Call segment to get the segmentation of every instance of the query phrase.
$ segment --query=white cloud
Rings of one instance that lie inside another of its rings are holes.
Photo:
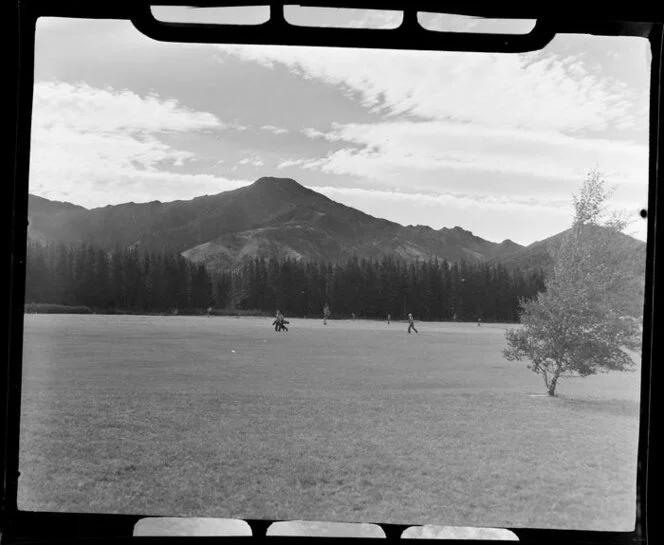
[[[255,158],[244,157],[237,162],[234,168],[235,169],[237,169],[238,165],[249,165],[257,167],[263,166],[264,164],[263,160],[259,158],[253,157]]]
[[[642,194],[647,182],[648,168],[647,129],[648,99],[647,82],[634,80],[630,86],[614,77],[605,77],[600,66],[587,62],[593,56],[561,55],[545,51],[526,54],[482,54],[458,52],[390,51],[266,46],[222,46],[220,51],[247,61],[284,67],[295,75],[328,84],[370,112],[382,115],[382,122],[309,127],[300,131],[307,137],[337,144],[319,158],[286,157],[277,168],[295,167],[350,179],[367,187],[408,187],[416,191],[428,191],[444,182],[450,189],[462,187],[464,175],[471,179],[468,186],[486,194],[500,192],[510,177],[511,193],[521,191],[529,180],[541,187],[559,185],[559,195],[565,195],[572,185],[582,181],[591,165],[598,163],[609,181]],[[619,138],[620,131],[629,131]]]
[[[338,149],[319,159],[305,160],[290,159],[288,164],[332,174],[352,175],[394,184],[403,183],[405,179],[416,189],[423,171],[477,171],[534,176],[547,179],[581,180],[592,165],[598,162],[610,182],[646,187],[648,171],[648,146],[618,140],[579,138],[550,131],[527,131],[512,129],[488,129],[459,123],[394,121],[380,123],[339,125],[320,136],[331,141],[347,143],[347,147]]]
[[[260,128],[263,130],[271,132],[275,134],[284,134],[289,132],[287,129],[279,127],[272,125],[265,125]]]
[[[249,182],[205,175],[166,171],[164,167],[174,166],[179,170],[197,157],[193,152],[176,148],[159,139],[167,136],[187,135],[197,131],[217,130],[227,127],[215,115],[186,108],[173,99],[163,99],[156,95],[141,96],[126,90],[98,89],[83,83],[74,85],[60,82],[39,82],[35,84],[30,173],[30,191],[47,197],[73,201],[84,206],[99,206],[111,203],[154,200],[156,194],[161,199],[190,198],[205,192],[215,193],[244,185]]]
[[[170,161],[177,166],[190,157],[190,153],[174,150],[150,136],[141,140],[126,136],[75,132],[65,127],[53,127],[34,132],[31,153],[30,178],[30,191],[47,198],[65,200],[88,207],[101,206],[131,201],[146,202],[157,198],[164,201],[191,198],[204,194],[216,193],[246,185],[250,182],[203,174],[175,173],[158,168],[154,165]]]
[[[206,112],[197,112],[180,105],[176,99],[163,99],[154,94],[142,97],[128,90],[100,89],[81,83],[75,85],[63,82],[36,82],[34,89],[34,119],[36,128],[58,125],[82,132],[114,133],[119,132],[137,133],[152,132],[178,132],[224,128],[224,124],[214,115]]]
[[[315,139],[316,138],[326,138],[326,133],[323,132],[313,128],[305,128],[301,130],[302,133],[309,138]]]
[[[293,160],[290,159],[282,161],[277,165],[276,169],[281,169],[302,164],[305,161],[301,159],[297,159]]]

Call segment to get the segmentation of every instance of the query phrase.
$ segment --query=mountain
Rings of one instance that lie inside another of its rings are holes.
[[[53,201],[34,195],[29,195],[28,228],[28,235],[29,239],[41,242],[51,241],[68,243],[76,241],[79,237],[78,233],[88,228],[80,222],[79,218],[86,217],[88,210],[83,207],[64,202]]]
[[[243,188],[184,201],[132,203],[90,209],[29,195],[29,239],[40,242],[89,243],[109,251],[116,247],[136,247],[150,251],[177,251],[190,260],[211,267],[234,268],[248,258],[291,257],[296,259],[338,261],[354,256],[380,258],[386,256],[397,256],[406,260],[438,258],[454,262],[464,261],[500,262],[511,268],[547,268],[551,262],[550,251],[563,234],[524,247],[509,240],[498,243],[487,241],[460,227],[436,229],[426,226],[404,226],[360,211],[336,202],[288,178],[264,177]],[[622,234],[616,244],[626,256],[645,256],[645,244]]]
[[[645,243],[625,234],[601,227],[594,227],[599,235],[610,244],[612,256],[612,266],[623,269],[635,276],[645,277]],[[535,242],[512,253],[505,254],[498,259],[502,264],[511,269],[518,267],[522,270],[542,269],[547,273],[553,269],[553,255],[560,246],[564,237],[570,230],[568,229],[549,238]]]
[[[109,250],[116,246],[139,246],[152,251],[170,250],[180,252],[230,233],[239,233],[264,227],[300,224],[307,224],[347,238],[360,237],[376,230],[394,230],[402,227],[397,224],[373,217],[335,202],[289,179],[277,178],[262,178],[250,186],[210,196],[198,197],[192,200],[163,203],[156,201],[143,204],[129,203],[88,210],[84,208],[50,201],[31,195],[29,205],[30,234],[35,238],[40,237],[66,243],[87,242]]]

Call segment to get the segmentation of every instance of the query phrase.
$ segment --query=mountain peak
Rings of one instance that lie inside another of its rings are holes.
[[[469,235],[475,237],[475,235],[470,231],[463,228],[459,226],[452,227],[454,228],[442,227],[439,231],[439,232],[450,233],[454,233],[458,235]]]
[[[298,199],[303,198],[308,199],[315,195],[324,199],[324,196],[316,193],[292,179],[279,177],[266,176],[258,179],[252,184],[246,188],[249,193],[259,198],[275,198]]]
[[[257,187],[266,186],[275,186],[283,188],[305,188],[301,184],[290,178],[274,177],[269,176],[265,177],[262,177],[255,181],[252,185]]]
[[[433,231],[433,229],[429,226],[420,224],[414,225],[410,224],[412,225],[408,225],[408,228],[418,231]]]
[[[33,194],[29,194],[30,205],[34,207],[38,205],[44,206],[59,207],[65,209],[71,209],[86,210],[86,208],[82,206],[78,205],[65,201],[60,201],[52,200]]]

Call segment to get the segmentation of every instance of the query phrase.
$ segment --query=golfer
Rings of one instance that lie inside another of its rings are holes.
[[[277,309],[275,317],[275,319],[272,324],[274,327],[276,332],[278,332],[282,330],[283,317],[279,310]]]
[[[412,333],[411,332],[411,329],[418,333],[418,331],[415,327],[414,325],[414,321],[413,317],[411,313],[409,313],[408,316],[409,325],[408,330],[408,334]]]

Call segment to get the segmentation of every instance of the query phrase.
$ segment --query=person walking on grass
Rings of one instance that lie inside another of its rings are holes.
[[[413,317],[411,313],[409,313],[408,316],[409,325],[408,328],[408,334],[412,333],[411,332],[411,329],[415,331],[415,333],[418,333],[418,331],[415,327],[414,325],[414,321]]]
[[[284,325],[290,323],[285,318],[283,314],[278,310],[277,309],[277,313],[276,318],[273,324],[275,327],[275,331],[280,332],[280,331],[284,331],[288,332],[288,328]]]
[[[387,316],[387,323],[389,326],[391,319],[391,314],[388,313]]]
[[[327,325],[327,319],[329,318],[330,314],[330,309],[328,304],[327,303],[324,305],[323,314],[323,321],[324,325]]]
[[[284,320],[283,316],[279,310],[277,309],[275,317],[275,319],[272,324],[274,327],[276,332],[280,332],[284,327],[283,324]]]

